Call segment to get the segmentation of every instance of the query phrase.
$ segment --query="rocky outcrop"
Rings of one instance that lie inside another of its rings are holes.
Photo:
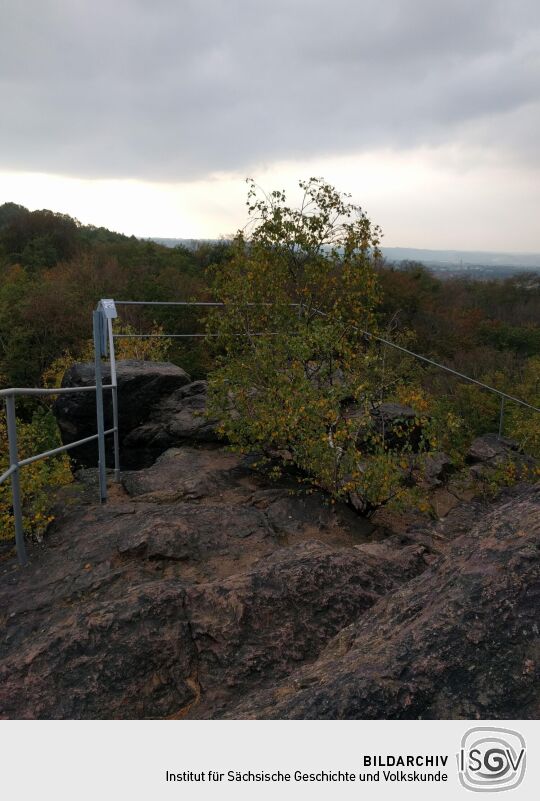
[[[273,675],[282,675],[301,658],[315,655],[323,643],[395,583],[387,569],[349,552],[362,539],[356,522],[352,528],[319,499],[327,517],[321,518],[318,542],[312,541],[310,525],[280,526],[279,515],[268,515],[283,500],[291,514],[295,503],[287,488],[270,487],[236,457],[216,451],[200,452],[186,448],[177,463],[191,475],[198,473],[201,480],[197,492],[186,502],[184,490],[156,485],[158,468],[125,478],[132,496],[116,491],[106,506],[71,504],[52,529],[44,546],[32,546],[30,567],[22,571],[14,564],[5,564],[0,577],[1,638],[0,643],[0,716],[5,717],[157,717],[184,713],[202,697],[222,694],[224,684],[231,693],[260,684]],[[174,451],[159,462],[170,483],[170,466],[179,453]],[[311,607],[317,598],[317,620],[310,621]],[[365,523],[364,538],[371,528]]]
[[[472,443],[467,454],[467,461],[471,464],[470,473],[472,477],[481,480],[489,480],[494,470],[504,468],[511,469],[517,478],[528,479],[533,478],[538,462],[530,456],[525,454],[516,442],[509,438],[488,433],[475,439]]]
[[[163,501],[196,500],[211,497],[218,499],[224,490],[232,491],[232,476],[242,472],[241,463],[238,457],[221,450],[208,450],[185,447],[170,449],[163,453],[150,468],[144,470],[128,471],[122,472],[122,485],[131,497]]]
[[[119,422],[122,468],[140,468],[149,466],[162,453],[170,447],[189,441],[216,441],[215,423],[205,419],[206,395],[206,381],[193,381],[183,369],[170,363],[125,360],[117,362]],[[96,404],[94,392],[85,392],[59,396],[53,407],[64,444],[96,434]],[[62,383],[64,387],[90,386],[95,383],[93,363],[75,365],[66,372]],[[91,467],[97,464],[97,444],[94,442],[75,448],[70,454],[76,466]],[[104,390],[105,427],[112,427],[112,400],[110,390]],[[106,439],[108,467],[113,465],[112,437]],[[103,384],[110,384],[110,366],[103,364]]]
[[[215,442],[219,440],[216,430],[216,421],[207,419],[205,414],[206,408],[207,382],[199,380],[182,387],[159,401],[152,409],[148,419],[144,424],[133,429],[126,437],[124,443],[128,450],[133,451],[141,448],[157,453],[187,441],[196,442]]]
[[[442,485],[456,470],[455,466],[449,456],[442,452],[431,452],[422,458],[418,467],[417,474],[417,483],[421,486],[427,489],[433,489]]]
[[[468,461],[472,463],[478,463],[489,462],[499,457],[506,457],[510,454],[519,454],[519,448],[516,442],[506,437],[500,437],[496,434],[492,433],[480,436],[474,439],[469,448],[467,455]]]
[[[446,554],[419,576],[380,601],[357,622],[342,630],[315,662],[296,671],[261,694],[253,694],[232,708],[220,710],[218,716],[237,718],[471,718],[537,718],[540,711],[540,646],[538,615],[540,604],[540,487],[514,490],[475,522],[473,528],[453,541]]]
[[[540,708],[536,675],[539,665],[537,616],[539,587],[540,492],[532,486],[516,487],[491,506],[479,501],[461,503],[442,521],[415,523],[398,533],[375,528],[343,505],[329,505],[321,494],[299,494],[286,484],[271,484],[251,469],[249,461],[212,447],[170,449],[149,469],[125,473],[122,486],[111,487],[109,503],[103,507],[87,501],[85,488],[71,487],[60,514],[43,545],[30,548],[30,566],[23,570],[6,560],[0,570],[0,716],[7,718],[289,717],[293,718],[356,717],[536,717]]]
[[[280,549],[258,563],[248,572],[232,576],[226,580],[192,587],[188,592],[193,637],[197,648],[199,664],[198,678],[204,693],[198,713],[230,701],[231,695],[239,697],[248,690],[287,675],[297,664],[314,659],[322,648],[342,627],[342,621],[359,618],[382,596],[398,585],[402,578],[387,560],[354,550],[348,551],[311,541]]]

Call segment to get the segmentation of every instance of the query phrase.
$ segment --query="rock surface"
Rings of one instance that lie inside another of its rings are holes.
[[[398,532],[374,527],[342,505],[329,506],[321,494],[300,495],[285,484],[270,484],[239,457],[210,447],[169,449],[151,468],[124,473],[122,486],[112,486],[110,502],[103,507],[87,501],[87,487],[71,488],[62,513],[42,546],[32,545],[30,567],[21,570],[13,561],[4,561],[0,570],[0,716],[5,718],[302,717],[436,717],[523,718],[539,716],[538,639],[540,492],[532,486],[518,486],[489,507],[479,501],[461,503],[439,522],[413,519]]]
[[[515,718],[537,718],[540,712],[540,646],[538,612],[540,605],[540,487],[513,491],[449,547],[447,554],[419,576],[378,602],[358,621],[341,631],[314,662],[296,671],[262,693],[253,694],[215,715],[233,718],[366,718]]]
[[[125,439],[124,444],[130,451],[141,448],[157,453],[187,441],[198,442],[217,442],[216,421],[208,420],[205,415],[206,405],[207,381],[198,380],[175,391],[158,402],[152,409],[147,422],[131,431]]]
[[[432,452],[422,459],[420,484],[430,489],[440,487],[445,481],[455,470],[452,460],[444,452]]]
[[[403,449],[417,451],[422,437],[422,431],[421,416],[412,407],[392,402],[386,402],[377,406],[370,412],[376,432],[382,437],[387,447],[398,450]]]
[[[119,428],[122,468],[139,468],[148,466],[169,447],[190,440],[213,441],[217,439],[213,424],[204,418],[206,402],[206,381],[191,382],[190,376],[181,368],[169,363],[124,360],[117,362]],[[91,391],[58,396],[53,408],[64,444],[96,434],[97,429],[95,395]],[[94,363],[76,364],[65,373],[62,384],[66,387],[89,386],[95,384]],[[91,467],[97,465],[97,443],[93,442],[70,451],[76,466]],[[104,390],[105,427],[112,427],[112,400],[110,390]],[[106,439],[108,467],[113,466],[112,437]],[[110,383],[110,365],[103,364],[103,384]]]
[[[510,453],[515,454],[519,453],[519,447],[514,441],[506,437],[500,437],[496,434],[491,433],[480,436],[474,439],[469,448],[467,456],[470,463],[487,462],[501,456],[506,456]]]
[[[527,480],[533,476],[537,466],[537,460],[523,453],[516,442],[506,437],[500,437],[496,434],[491,433],[478,437],[472,442],[467,455],[467,460],[472,465],[470,469],[471,476],[481,481],[489,479],[494,470],[503,468],[512,469],[517,477]]]
[[[254,686],[271,675],[280,675],[303,655],[315,655],[322,644],[394,583],[384,565],[366,564],[350,551],[370,533],[371,526],[335,512],[318,499],[318,515],[293,527],[280,525],[278,510],[282,502],[290,513],[296,498],[257,477],[236,457],[217,451],[187,450],[166,455],[154,469],[124,478],[132,497],[117,488],[107,506],[82,505],[79,497],[55,524],[44,546],[31,547],[31,565],[24,570],[7,561],[0,577],[1,638],[0,645],[0,716],[5,717],[85,718],[100,717],[155,717],[182,714],[203,695]],[[186,503],[182,472],[201,479],[195,496]],[[178,460],[179,489],[175,492],[170,472],[173,461]],[[311,599],[318,597],[318,623],[310,621]],[[155,480],[161,466],[170,483],[163,489]],[[321,524],[317,543],[311,537],[313,518]],[[235,628],[243,649],[233,648],[231,637]],[[297,636],[289,642],[286,631],[297,631]],[[281,647],[277,648],[279,627],[283,628]]]

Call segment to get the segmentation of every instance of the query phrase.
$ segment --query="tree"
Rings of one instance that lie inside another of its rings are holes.
[[[0,231],[9,224],[17,217],[23,214],[27,214],[30,212],[24,206],[11,202],[7,202],[0,205]]]
[[[381,355],[365,332],[375,330],[375,310],[379,295],[376,277],[381,231],[350,198],[318,178],[299,183],[302,194],[298,208],[288,205],[285,192],[275,191],[267,196],[250,180],[247,205],[251,221],[233,240],[233,258],[214,270],[214,293],[225,306],[209,315],[208,326],[216,341],[216,368],[210,378],[210,412],[222,419],[222,432],[236,449],[243,451],[258,450],[292,464],[335,497],[359,497],[365,512],[401,493],[402,473],[395,469],[399,455],[386,448],[373,429],[370,411],[381,395]]]
[[[6,221],[0,228],[0,252],[4,253],[12,263],[18,263],[35,270],[50,267],[60,261],[72,258],[79,248],[79,238],[78,234],[80,223],[67,215],[45,210],[31,212],[23,208],[13,209],[13,204],[5,204],[1,210]]]

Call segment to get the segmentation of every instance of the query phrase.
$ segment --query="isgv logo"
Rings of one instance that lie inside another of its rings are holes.
[[[523,781],[526,765],[526,745],[523,736],[517,732],[509,729],[490,727],[475,727],[468,730],[462,738],[460,751],[457,755],[459,778],[462,785],[468,790],[480,792],[493,792],[509,790],[518,786]]]

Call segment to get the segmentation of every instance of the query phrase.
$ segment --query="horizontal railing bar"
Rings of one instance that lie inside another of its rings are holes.
[[[10,475],[16,471],[18,466],[16,465],[11,465],[8,470],[3,473],[0,477],[0,484],[2,484]]]
[[[96,390],[96,386],[80,386],[82,387],[48,388],[9,388],[0,390],[0,397],[13,396],[21,396],[28,395],[32,396],[39,395],[50,395],[76,393]],[[112,389],[114,385],[103,385],[103,389]]]
[[[196,306],[207,307],[240,306],[273,306],[277,304],[270,302],[253,302],[239,303],[209,302],[196,301],[190,302],[174,302],[152,301],[118,301],[114,300],[115,306],[124,305],[143,305],[166,306]],[[301,305],[298,303],[290,303],[286,305],[295,307]]]
[[[187,338],[194,337],[199,338],[216,337],[220,337],[220,334],[192,333],[187,334],[163,334],[159,335],[155,334],[114,334],[112,338]],[[249,334],[245,333],[240,333],[230,334],[233,336],[278,336],[278,332],[250,332]]]
[[[168,306],[221,306],[226,305],[222,302],[174,302],[152,301],[119,301],[115,300],[114,302],[116,306],[121,305],[145,305]]]
[[[18,465],[19,467],[30,464],[38,460],[59,454],[83,444],[96,440],[98,438],[98,434],[96,434],[91,436],[59,447],[39,454],[19,461]],[[114,427],[103,432],[105,436],[114,433],[115,429]]]

